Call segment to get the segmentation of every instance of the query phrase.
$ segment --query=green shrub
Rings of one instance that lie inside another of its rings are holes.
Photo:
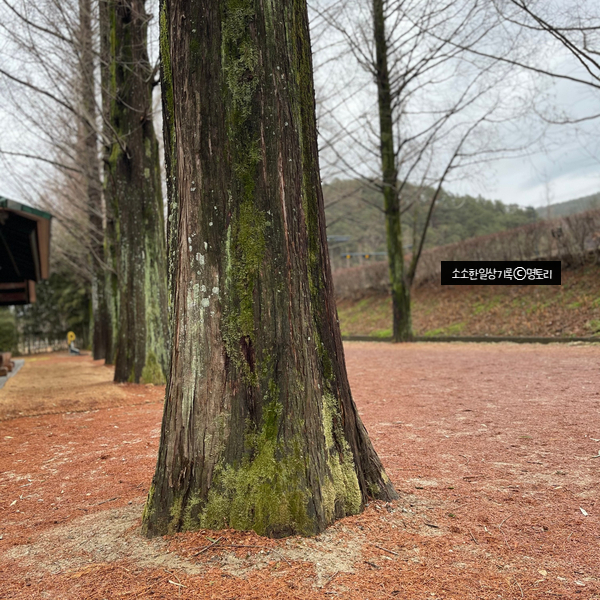
[[[6,307],[0,307],[0,351],[16,353],[18,348],[17,345],[18,338],[16,324],[14,314]]]

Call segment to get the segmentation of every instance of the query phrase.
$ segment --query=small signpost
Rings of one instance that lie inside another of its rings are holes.
[[[67,335],[67,340],[69,348],[69,353],[78,355],[80,354],[80,350],[79,349],[75,347],[74,342],[76,338],[76,334],[72,331],[69,331]]]

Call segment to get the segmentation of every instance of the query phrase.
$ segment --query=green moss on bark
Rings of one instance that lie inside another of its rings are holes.
[[[256,383],[256,376],[243,354],[240,346],[252,344],[255,337],[255,321],[254,298],[255,287],[264,259],[266,244],[265,237],[266,217],[257,205],[255,187],[257,168],[262,159],[255,119],[253,113],[259,78],[256,73],[258,65],[258,50],[251,31],[251,26],[256,17],[254,0],[225,0],[222,5],[221,29],[222,33],[221,50],[224,85],[224,101],[227,106],[226,117],[228,137],[231,141],[230,152],[232,178],[229,190],[229,207],[232,217],[227,234],[226,247],[226,301],[223,314],[223,335],[228,353],[249,384]]]
[[[176,495],[173,499],[170,510],[171,519],[168,526],[167,531],[168,534],[173,534],[180,530],[180,525],[182,521],[183,505],[183,495]]]
[[[142,517],[143,528],[145,523],[147,523],[151,515],[155,509],[154,505],[154,501],[155,487],[153,483],[149,490],[146,502],[144,506]]]
[[[331,475],[331,481],[326,483],[323,488],[324,507],[327,521],[331,522],[335,515],[350,515],[359,513],[362,507],[362,497],[352,453],[342,430],[338,404],[334,396],[327,391],[323,396],[323,427],[326,445],[326,450],[328,454],[327,462]]]
[[[258,63],[258,51],[249,31],[249,26],[255,17],[255,5],[253,0],[226,0],[223,4],[222,39],[223,69],[226,83],[230,93],[234,110],[235,121],[239,123],[245,121],[250,115],[252,99],[259,80],[253,75]]]
[[[198,519],[193,516],[197,514],[198,508],[201,503],[201,499],[199,494],[193,494],[189,499],[186,504],[183,514],[183,518],[181,530],[186,531],[191,531],[197,528],[198,523]]]
[[[141,383],[148,384],[162,385],[166,383],[165,377],[154,352],[150,351],[146,357],[146,362],[142,372]]]
[[[223,334],[228,354],[247,377],[251,377],[249,366],[242,356],[240,341],[246,339],[253,342],[255,337],[254,312],[254,290],[265,255],[266,245],[265,235],[266,221],[264,214],[256,208],[251,201],[246,201],[240,206],[238,219],[230,225],[231,233],[227,241],[227,292],[224,296],[226,303],[223,318]]]
[[[253,298],[254,284],[258,276],[263,260],[266,246],[265,239],[265,216],[249,202],[244,202],[240,208],[239,220],[237,226],[237,254],[234,271],[234,283],[240,303],[239,320],[240,336],[254,337]]]
[[[305,479],[305,464],[300,440],[285,447],[276,439],[283,406],[276,400],[272,400],[265,408],[261,430],[255,432],[249,431],[245,437],[250,456],[236,466],[228,465],[219,469],[215,474],[212,487],[208,495],[208,501],[200,517],[199,526],[217,529],[227,527],[243,530],[254,530],[259,534],[277,537],[285,535],[314,533],[306,511],[308,496]]]

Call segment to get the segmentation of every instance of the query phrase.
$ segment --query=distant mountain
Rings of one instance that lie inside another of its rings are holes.
[[[330,250],[334,260],[342,254],[355,252],[360,253],[385,252],[386,248],[385,220],[382,194],[367,183],[359,180],[337,180],[323,185],[327,226],[327,234],[330,239]],[[443,192],[436,205],[426,240],[426,247],[434,247],[517,227],[536,221],[540,218],[532,207],[524,208],[478,197],[458,196]],[[408,184],[403,194],[404,206],[412,203],[412,207],[402,214],[404,246],[411,247],[414,242],[414,223],[417,230],[421,231],[433,190],[420,191]]]
[[[539,207],[535,210],[541,220],[542,219],[562,217],[587,211],[596,208],[600,208],[600,192],[592,195],[583,197],[560,203],[552,204],[548,207]]]

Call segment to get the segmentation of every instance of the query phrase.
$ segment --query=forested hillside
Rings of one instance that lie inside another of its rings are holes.
[[[337,180],[323,186],[326,210],[328,236],[348,236],[350,240],[339,242],[330,242],[330,247],[334,256],[344,252],[385,252],[386,244],[382,195],[366,183],[356,180]],[[457,196],[444,192],[435,207],[425,247],[432,247],[461,241],[472,237],[489,234],[524,225],[540,219],[532,207],[524,208],[478,197]],[[415,197],[415,188],[407,185],[403,206],[413,205],[403,214],[404,244],[407,248],[412,245],[414,233],[421,230],[433,189],[419,197]]]
[[[559,203],[552,204],[547,207],[538,207],[536,211],[540,219],[555,218],[579,213],[598,208],[600,208],[600,193],[595,194]]]

